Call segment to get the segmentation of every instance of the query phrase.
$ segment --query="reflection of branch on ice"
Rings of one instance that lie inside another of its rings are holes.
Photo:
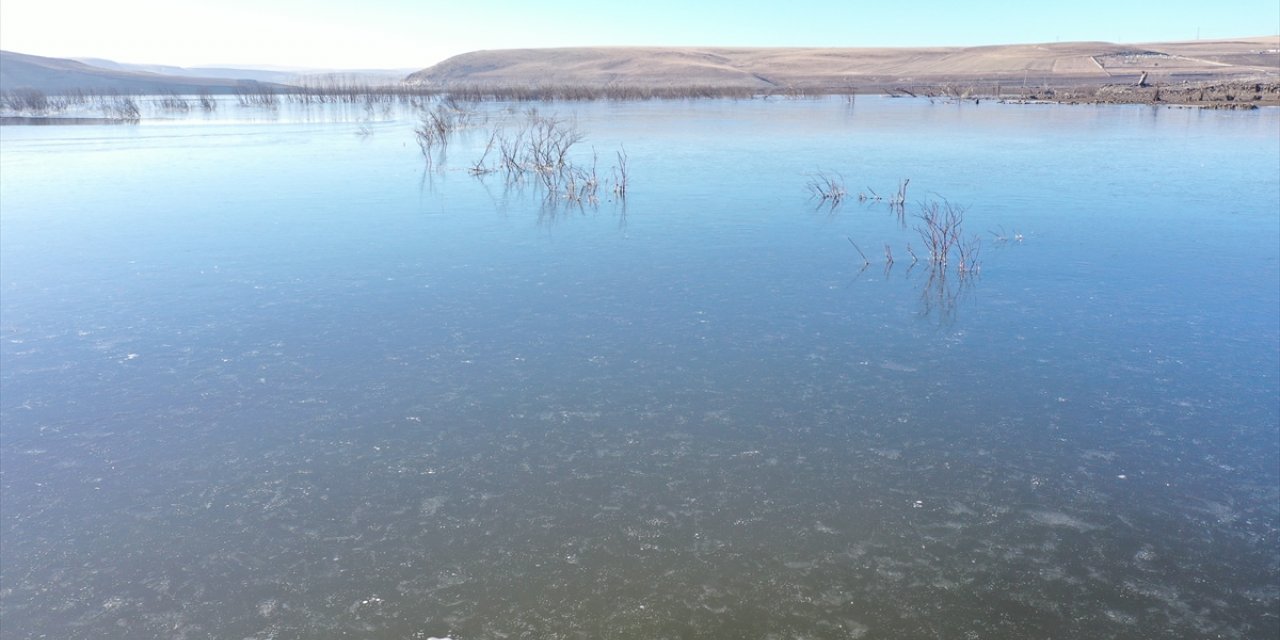
[[[920,315],[930,318],[936,318],[940,325],[949,325],[955,321],[960,302],[971,289],[974,279],[972,272],[960,273],[950,278],[945,270],[930,269],[920,295],[921,307]]]

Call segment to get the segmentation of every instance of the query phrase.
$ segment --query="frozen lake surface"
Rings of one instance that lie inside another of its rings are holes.
[[[0,128],[0,605],[4,638],[1020,638],[1277,637],[1280,623],[1280,113],[1079,106],[967,104],[861,97],[852,105],[836,99],[536,105],[586,134],[571,157],[606,178],[597,203],[548,198],[536,182],[469,174],[496,126],[516,131],[530,105],[483,104],[426,167],[410,109],[286,105],[268,113],[226,105],[216,113],[135,124]],[[963,207],[965,236],[981,236],[978,273],[911,263],[907,248],[922,254],[919,213],[930,201]],[[846,183],[850,194],[833,208],[805,188],[820,172]],[[630,176],[625,199],[608,189],[624,147]],[[891,197],[910,178],[903,210],[870,196]]]

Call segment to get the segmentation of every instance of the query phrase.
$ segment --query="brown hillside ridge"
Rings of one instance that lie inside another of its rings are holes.
[[[678,87],[699,87],[767,92],[842,93],[898,93],[936,96],[1065,101],[1280,105],[1280,35],[1234,39],[1136,44],[1085,42],[969,47],[897,48],[703,48],[609,47],[494,50],[461,54],[407,77],[405,83],[435,89],[559,87],[660,89]]]
[[[37,56],[8,51],[0,51],[0,91],[8,92],[31,89],[50,94],[61,94],[78,91],[89,91],[135,93],[166,93],[170,92],[189,93],[229,93],[243,88],[283,90],[284,85],[229,78],[187,77],[146,72],[106,69],[67,59]]]

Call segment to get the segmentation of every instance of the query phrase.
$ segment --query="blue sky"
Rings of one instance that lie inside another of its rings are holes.
[[[617,45],[790,46],[896,46],[969,45],[1089,40],[1140,42],[1280,34],[1280,3],[1276,0],[1186,0],[1013,2],[980,0],[879,2],[848,0],[707,1],[635,0],[624,2],[565,0],[6,0],[0,3],[0,49],[60,57],[102,57],[124,62],[185,65],[244,64],[348,68],[420,68],[465,51],[494,48]]]

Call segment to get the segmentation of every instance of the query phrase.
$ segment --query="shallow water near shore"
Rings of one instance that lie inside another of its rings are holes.
[[[624,147],[630,173],[625,200],[604,188],[595,204],[544,198],[535,185],[468,175],[495,125],[518,120],[529,105],[486,104],[427,169],[414,139],[415,114],[398,107],[364,113],[321,107],[234,111],[136,124],[0,128],[0,614],[5,638],[783,638],[1276,637],[1280,622],[1280,111],[1210,112],[1130,106],[974,105],[859,96],[853,105],[839,99],[539,104],[539,113],[573,120],[586,135],[573,156],[608,178]],[[979,273],[963,275],[909,263],[922,201],[964,206],[966,232],[982,236]],[[836,207],[812,199],[805,185],[820,171],[843,179],[851,194]],[[909,178],[905,211],[856,194],[892,194]]]

